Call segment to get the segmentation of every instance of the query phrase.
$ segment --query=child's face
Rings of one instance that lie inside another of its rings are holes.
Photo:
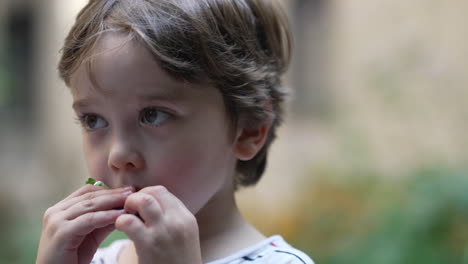
[[[84,149],[90,176],[102,181],[111,187],[134,185],[137,189],[152,185],[163,185],[181,199],[192,213],[196,213],[210,198],[232,182],[236,161],[233,151],[233,141],[230,136],[230,124],[220,92],[212,87],[198,87],[171,79],[158,65],[147,50],[135,42],[130,42],[117,49],[109,50],[121,44],[123,37],[113,34],[104,35],[93,54],[99,54],[94,60],[91,70],[99,88],[94,87],[91,81],[86,66],[82,65],[72,76],[70,84],[74,101],[73,107],[83,124],[83,133]]]

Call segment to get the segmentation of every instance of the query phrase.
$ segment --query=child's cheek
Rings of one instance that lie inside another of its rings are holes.
[[[104,182],[108,184],[110,184],[110,182],[107,176],[106,175],[106,167],[102,165],[104,163],[100,162],[95,162],[97,161],[93,160],[88,159],[87,165],[88,167],[89,177],[91,177],[97,180],[103,181]]]
[[[108,164],[107,153],[105,152],[105,148],[101,148],[91,147],[85,143],[84,148],[84,153],[89,174],[89,177],[111,184],[108,174]]]
[[[160,166],[154,167],[153,184],[158,185],[163,185],[183,202],[190,211],[195,214],[212,196],[220,187],[223,180],[219,172],[213,165],[222,165],[215,160],[209,161],[209,156],[193,151],[188,151],[180,152],[175,156],[168,156],[159,160]]]

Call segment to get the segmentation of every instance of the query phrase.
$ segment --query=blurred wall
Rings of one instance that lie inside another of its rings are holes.
[[[455,166],[467,165],[467,154],[468,141],[465,133],[468,129],[467,83],[468,55],[468,33],[466,13],[468,2],[463,0],[439,1],[416,0],[408,1],[368,0],[358,2],[346,0],[331,1],[334,28],[330,43],[332,47],[330,80],[333,84],[335,116],[333,120],[336,138],[344,131],[351,131],[362,144],[363,152],[368,163],[382,170],[396,172],[425,163],[440,162]]]
[[[1,63],[0,67],[3,78],[1,79],[3,100],[0,116],[2,123],[0,130],[2,181],[2,193],[10,194],[24,212],[35,214],[37,210],[42,210],[49,202],[65,195],[63,186],[75,183],[86,177],[80,146],[80,136],[78,128],[74,123],[71,108],[71,98],[64,84],[58,79],[56,67],[59,56],[59,51],[66,33],[69,29],[76,14],[85,1],[27,1],[2,1],[1,30]]]

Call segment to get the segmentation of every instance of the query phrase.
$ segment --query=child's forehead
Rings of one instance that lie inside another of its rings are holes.
[[[76,72],[72,74],[70,84],[72,91],[80,87],[84,79],[88,79],[88,84],[100,90],[105,91],[117,86],[123,82],[137,86],[165,87],[168,92],[175,93],[173,92],[183,93],[185,89],[180,89],[185,87],[196,86],[187,82],[173,78],[162,69],[155,58],[148,49],[141,43],[123,34],[113,33],[105,33],[99,39],[84,60],[79,65]]]
[[[108,32],[100,34],[92,51],[94,55],[95,54],[106,52],[114,51],[130,51],[139,49],[138,43],[132,39],[129,35],[123,33],[115,32]]]
[[[155,58],[148,49],[148,48],[138,41],[122,34],[116,33],[104,33],[99,39],[94,47],[90,51],[88,58],[84,63],[88,63],[90,70],[98,72],[101,71],[105,72],[111,70],[117,71],[120,70],[126,70],[134,68],[141,70],[154,72],[155,75],[159,76],[158,80],[162,82],[173,83],[177,81],[173,79],[160,68]]]

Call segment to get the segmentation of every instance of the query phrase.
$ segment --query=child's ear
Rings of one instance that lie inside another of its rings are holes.
[[[237,158],[244,161],[252,159],[261,149],[265,143],[268,136],[271,125],[271,121],[265,121],[265,122],[255,127],[241,128],[237,131],[236,139],[234,147],[234,152]]]

